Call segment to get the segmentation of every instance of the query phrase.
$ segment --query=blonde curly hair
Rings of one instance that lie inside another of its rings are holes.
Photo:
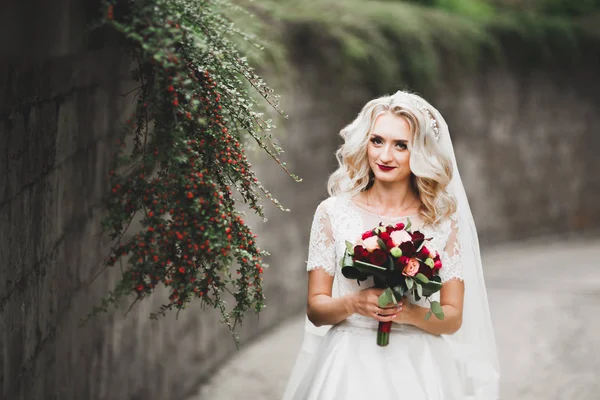
[[[453,214],[457,209],[456,199],[446,190],[453,176],[453,168],[450,155],[444,153],[436,141],[439,133],[432,106],[421,97],[412,93],[400,91],[393,95],[381,97],[370,101],[363,108],[354,121],[341,130],[340,134],[345,143],[335,152],[339,167],[329,178],[327,188],[331,196],[346,194],[352,196],[369,189],[373,185],[374,175],[368,163],[367,148],[369,137],[377,117],[388,112],[406,119],[412,132],[412,139],[408,146],[410,153],[410,167],[412,174],[412,184],[422,203],[420,214],[425,224],[434,225]]]

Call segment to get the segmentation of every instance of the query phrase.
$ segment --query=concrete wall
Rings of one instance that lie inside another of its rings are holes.
[[[155,322],[146,317],[162,303],[161,297],[139,304],[125,318],[122,311],[98,318],[88,328],[77,328],[77,321],[115,284],[118,270],[107,272],[89,286],[90,278],[96,274],[107,249],[107,239],[99,236],[103,197],[108,189],[105,178],[117,128],[131,106],[131,98],[119,96],[133,87],[128,75],[129,60],[122,51],[86,34],[84,28],[94,12],[93,4],[76,0],[21,4],[14,0],[0,4],[1,47],[0,92],[0,397],[10,399],[163,399],[187,396],[236,348],[215,312],[195,307]],[[447,116],[481,236],[486,243],[560,231],[583,232],[600,227],[598,161],[599,96],[597,50],[587,64],[566,70],[549,66],[542,70],[525,68],[516,61],[504,67],[488,67],[468,76],[454,70],[427,96]],[[371,95],[353,85],[338,81],[335,71],[322,70],[319,61],[300,51],[294,55],[298,71],[287,88],[280,87],[290,120],[281,125],[280,142],[290,169],[305,179],[298,185],[260,153],[252,155],[260,178],[291,213],[267,207],[268,223],[249,217],[261,245],[272,253],[265,276],[267,306],[258,319],[250,314],[240,332],[243,343],[305,305],[305,270],[309,227],[316,204],[326,197],[325,186],[328,174],[333,171],[339,130],[354,117]]]
[[[118,270],[106,272],[90,285],[91,278],[97,274],[108,249],[106,237],[99,236],[103,198],[109,190],[106,178],[119,124],[131,110],[132,98],[121,96],[131,89],[129,57],[117,48],[87,35],[85,30],[96,3],[63,0],[51,2],[3,2],[0,9],[1,52],[0,73],[0,399],[61,399],[157,399],[180,398],[196,389],[200,378],[233,347],[233,340],[223,332],[214,313],[204,316],[196,306],[176,321],[174,315],[157,322],[147,318],[167,296],[142,304],[123,317],[124,310],[100,317],[86,328],[78,328],[78,322],[115,284]],[[221,350],[214,342],[226,342]]]

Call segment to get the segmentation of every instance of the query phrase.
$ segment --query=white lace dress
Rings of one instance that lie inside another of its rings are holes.
[[[355,314],[330,329],[316,351],[291,397],[296,400],[367,400],[371,398],[379,400],[405,399],[416,400],[452,400],[463,399],[457,369],[448,343],[444,337],[430,334],[411,325],[393,324],[388,347],[379,347],[376,343],[376,331],[379,323],[374,319]],[[418,216],[389,217],[373,214],[356,205],[349,196],[335,196],[324,200],[316,209],[310,236],[308,270],[320,268],[334,277],[333,290],[334,296],[341,296],[373,286],[372,277],[358,285],[356,280],[347,279],[341,273],[339,262],[345,249],[345,241],[355,242],[361,234],[382,222],[387,225],[404,222],[410,217],[414,230],[419,230],[432,239],[427,246],[439,252],[444,266],[440,272],[443,282],[453,279],[462,279],[460,245],[457,240],[456,224],[451,218],[433,227],[422,227]],[[439,292],[430,298],[439,301]],[[427,307],[426,300],[422,300],[419,305]]]

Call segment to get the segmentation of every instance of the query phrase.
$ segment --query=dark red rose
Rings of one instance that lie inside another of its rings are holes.
[[[354,247],[354,258],[355,260],[367,262],[370,254],[363,246],[359,245],[358,245]]]
[[[382,239],[388,250],[394,247],[394,243],[391,238],[390,234],[387,232],[383,232],[379,234],[379,237]]]
[[[390,233],[396,230],[396,228],[392,226],[387,226],[386,229],[386,233],[388,234],[392,234]]]
[[[402,255],[398,260],[399,263],[403,266],[407,265],[410,258],[406,256]]]
[[[404,242],[399,246],[402,251],[404,256],[406,256],[410,258],[414,257],[416,250],[415,245],[411,242]]]
[[[399,224],[396,224],[395,228],[397,229],[395,230],[400,230],[404,229],[405,225],[404,223],[398,223]]]
[[[418,253],[416,257],[423,261],[425,261],[430,255],[431,253],[424,245]]]
[[[389,240],[385,241],[384,242],[388,250],[395,246],[395,245],[392,239],[390,238]]]
[[[388,258],[387,253],[380,249],[375,249],[374,251],[370,253],[369,257],[369,261],[370,263],[378,266],[382,266],[386,262]]]
[[[424,263],[420,263],[420,266],[418,272],[423,274],[424,275],[428,278],[432,278],[433,276],[433,271],[429,266]]]
[[[414,231],[416,232],[411,233],[411,236],[415,247],[417,248],[422,244],[425,239],[425,238],[424,234],[418,231]]]
[[[375,236],[375,233],[372,231],[368,231],[362,234],[362,240],[364,240],[370,237]]]

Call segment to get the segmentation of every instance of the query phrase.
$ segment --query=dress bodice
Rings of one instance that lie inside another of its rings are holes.
[[[352,292],[359,291],[373,286],[372,277],[358,284],[356,280],[345,278],[341,272],[340,261],[345,251],[345,240],[355,244],[364,232],[377,226],[380,222],[387,225],[411,221],[413,231],[418,230],[431,239],[427,244],[427,248],[438,251],[443,264],[440,274],[443,282],[453,279],[462,279],[462,269],[460,257],[460,245],[457,240],[456,223],[452,217],[444,220],[434,226],[422,224],[420,216],[383,216],[372,213],[355,204],[350,196],[332,196],[320,203],[315,213],[311,229],[307,267],[309,271],[318,268],[322,269],[334,278],[332,293],[333,297],[340,297]],[[358,314],[354,314],[346,319],[346,324],[368,328],[377,328],[377,320]],[[410,301],[423,307],[429,307],[427,299],[422,299],[418,302]],[[439,300],[439,292],[431,296],[430,300]],[[402,329],[394,324],[394,329]]]

